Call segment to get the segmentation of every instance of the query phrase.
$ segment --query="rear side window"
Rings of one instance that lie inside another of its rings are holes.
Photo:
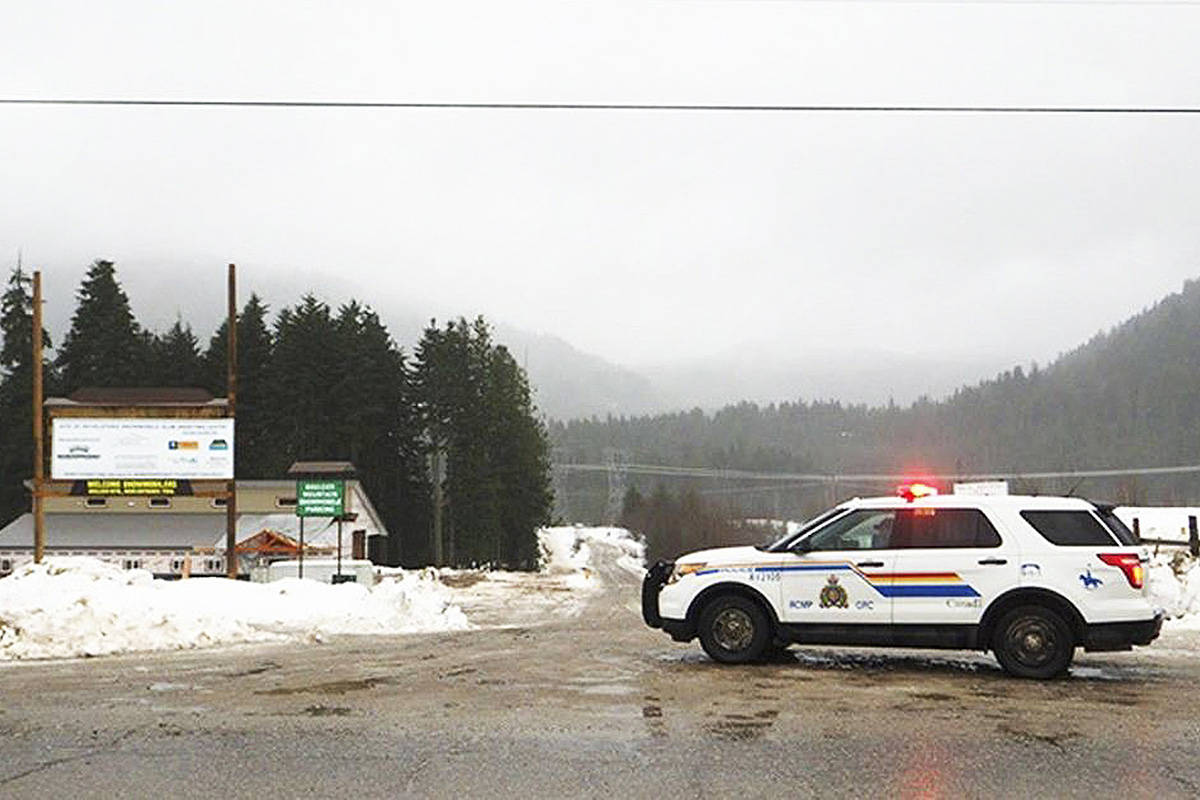
[[[1019,514],[1048,541],[1058,546],[1110,546],[1114,544],[1113,537],[1094,515],[1086,511],[1023,511]]]
[[[898,515],[892,541],[892,548],[988,548],[1001,546],[1001,538],[984,513],[975,509],[916,508],[901,511]]]
[[[1121,544],[1126,545],[1138,545],[1138,537],[1117,516],[1111,507],[1098,507],[1096,512],[1116,537]]]

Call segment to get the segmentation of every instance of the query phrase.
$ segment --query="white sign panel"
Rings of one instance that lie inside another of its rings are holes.
[[[953,493],[957,495],[988,496],[1009,495],[1009,489],[1008,482],[1004,480],[996,481],[960,482],[953,484]]]
[[[57,418],[52,420],[51,477],[56,480],[117,479],[232,479],[234,472],[234,420],[229,418],[209,419],[133,418],[108,419],[86,418]]]

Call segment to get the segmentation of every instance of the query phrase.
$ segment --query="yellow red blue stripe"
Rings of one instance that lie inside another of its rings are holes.
[[[884,597],[980,597],[979,593],[954,572],[865,573],[852,563],[840,561],[822,562],[807,561],[799,564],[760,564],[732,565],[728,567],[715,567],[698,571],[696,575],[700,576],[724,572],[786,573],[791,572],[823,571],[827,572],[850,571],[862,578],[867,584]]]

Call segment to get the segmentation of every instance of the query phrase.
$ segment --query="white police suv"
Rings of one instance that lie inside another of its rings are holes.
[[[1150,606],[1145,582],[1147,554],[1109,506],[1066,497],[939,495],[929,487],[913,485],[894,497],[848,500],[770,546],[718,548],[684,555],[674,562],[659,561],[647,572],[641,594],[645,622],[683,642],[698,637],[704,650],[717,662],[742,663],[759,659],[771,649],[795,643],[991,650],[1010,675],[1044,679],[1065,673],[1079,645],[1090,651],[1125,650],[1154,641],[1162,625],[1162,612]]]

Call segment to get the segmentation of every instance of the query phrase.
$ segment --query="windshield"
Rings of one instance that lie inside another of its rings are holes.
[[[845,508],[833,508],[803,523],[798,530],[785,534],[782,538],[767,546],[759,549],[774,552],[787,551],[795,541],[804,536],[833,518],[845,512]]]

